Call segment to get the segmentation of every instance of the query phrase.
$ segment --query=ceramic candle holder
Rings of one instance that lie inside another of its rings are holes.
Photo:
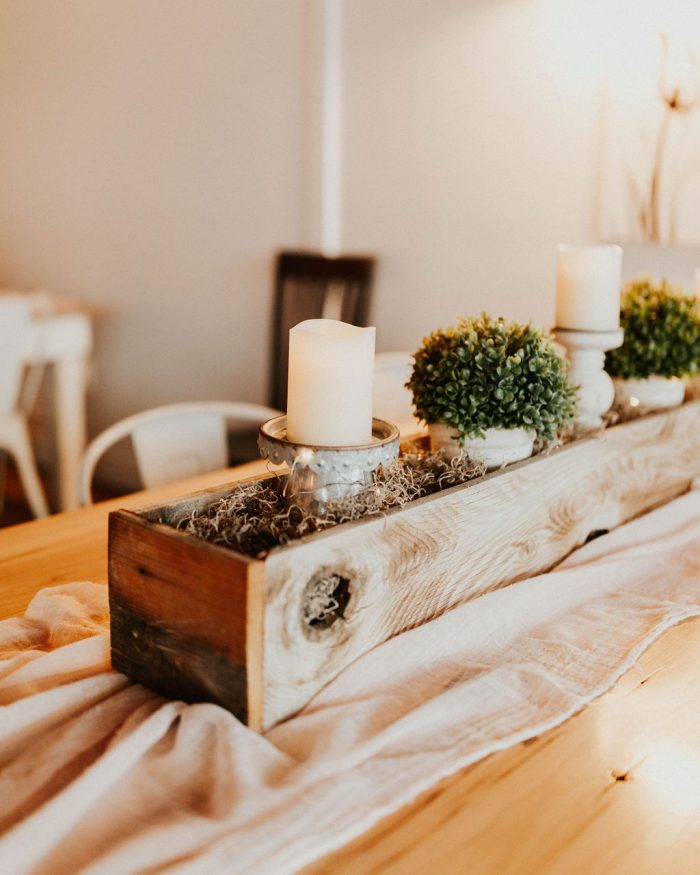
[[[372,420],[372,442],[363,445],[331,447],[306,445],[290,441],[287,437],[287,416],[283,415],[268,421],[261,426],[258,441],[261,456],[276,465],[287,464],[290,472],[285,485],[285,497],[288,506],[294,505],[322,517],[329,501],[340,500],[355,495],[372,483],[372,475],[382,467],[388,466],[398,457],[400,438],[399,429],[391,423],[376,418]]]
[[[613,381],[604,369],[605,352],[622,345],[624,335],[621,329],[610,331],[585,331],[554,328],[555,339],[566,349],[571,363],[569,375],[570,382],[578,387],[579,413],[577,420],[577,427],[582,430],[593,430],[603,426],[602,416],[611,408],[615,395],[615,391]]]

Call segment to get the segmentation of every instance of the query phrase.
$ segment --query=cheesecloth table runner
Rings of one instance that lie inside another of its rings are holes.
[[[448,774],[495,751],[542,732],[559,723],[610,687],[662,630],[700,612],[700,491],[694,491],[578,550],[552,572],[483,596],[388,642],[359,659],[315,698],[303,713],[259,737],[218,706],[167,701],[109,669],[106,587],[85,582],[43,590],[35,597],[24,616],[0,624],[0,873],[43,875],[152,872],[185,873],[290,872],[350,840]]]

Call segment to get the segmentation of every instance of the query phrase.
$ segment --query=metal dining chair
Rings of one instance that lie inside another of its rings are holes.
[[[289,330],[301,321],[319,318],[332,318],[364,327],[367,323],[375,261],[372,257],[347,256],[329,257],[309,252],[280,252],[276,263],[270,397],[270,405],[286,411],[289,343]]]
[[[14,461],[30,508],[35,517],[46,517],[49,512],[44,490],[37,469],[31,443],[26,410],[22,404],[21,394],[24,370],[29,351],[31,310],[29,301],[21,296],[8,295],[0,297],[0,450],[8,453]]]
[[[149,488],[226,467],[228,463],[227,431],[229,423],[236,427],[253,424],[258,425],[270,418],[279,415],[279,411],[257,404],[224,401],[220,402],[195,402],[165,405],[132,415],[110,426],[90,443],[84,457],[80,474],[79,490],[81,505],[92,504],[92,484],[95,470],[100,459],[114,444],[131,437],[139,476],[144,487]]]

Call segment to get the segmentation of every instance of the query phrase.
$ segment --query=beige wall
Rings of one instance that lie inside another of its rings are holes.
[[[91,430],[95,431],[122,416],[151,405],[195,398],[265,399],[272,255],[281,245],[320,244],[323,234],[323,180],[322,24],[324,8],[342,3],[340,242],[343,249],[375,252],[381,260],[373,315],[380,349],[411,349],[433,327],[481,309],[547,324],[552,318],[555,244],[593,239],[599,226],[599,166],[603,128],[601,81],[613,36],[600,30],[607,4],[601,0],[290,0],[0,0],[0,284],[45,287],[80,296],[104,309],[98,325],[97,374],[91,397]]]
[[[0,285],[47,288],[75,295],[104,309],[97,327],[97,372],[91,395],[90,419],[93,432],[126,414],[155,404],[192,399],[265,400],[272,255],[277,248],[302,242],[302,3],[240,0],[2,0],[0,8]]]
[[[555,247],[559,241],[582,242],[594,236],[596,163],[601,129],[601,76],[605,65],[599,30],[602,3],[574,0],[353,0],[345,3],[345,109],[343,223],[345,246],[378,252],[381,263],[374,314],[380,349],[413,349],[424,334],[441,324],[451,323],[457,313],[474,314],[482,310],[548,325],[553,317]]]

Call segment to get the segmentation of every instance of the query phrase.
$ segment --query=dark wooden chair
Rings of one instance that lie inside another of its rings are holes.
[[[348,323],[363,326],[367,323],[375,261],[372,257],[341,256],[333,258],[309,252],[280,252],[276,263],[270,404],[277,409],[286,410],[288,366],[289,330],[301,321],[317,318],[335,318]]]

